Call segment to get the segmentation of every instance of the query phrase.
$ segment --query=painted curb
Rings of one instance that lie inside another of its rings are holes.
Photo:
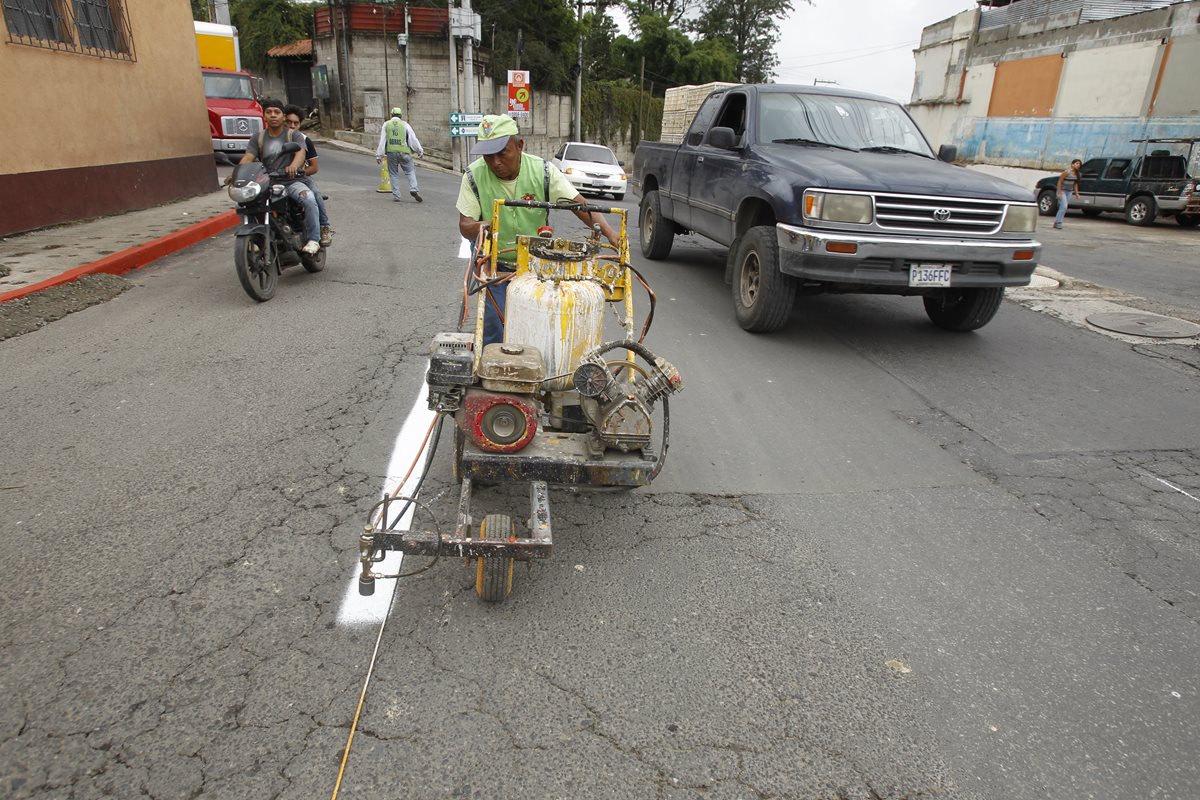
[[[0,293],[0,303],[24,297],[35,292],[71,282],[85,275],[104,273],[120,275],[147,265],[158,259],[188,247],[238,225],[239,219],[235,211],[229,210],[158,238],[78,267],[73,268],[41,282]]]

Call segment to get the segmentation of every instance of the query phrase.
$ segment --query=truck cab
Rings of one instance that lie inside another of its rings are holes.
[[[248,72],[209,68],[202,70],[213,152],[233,153],[239,156],[246,151],[249,139],[264,128],[262,111],[254,85],[253,77]]]

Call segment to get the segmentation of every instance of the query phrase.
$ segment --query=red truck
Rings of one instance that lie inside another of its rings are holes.
[[[241,69],[237,30],[234,26],[194,21],[197,45],[203,77],[213,151],[239,156],[245,152],[249,139],[263,129],[264,123],[253,76]]]

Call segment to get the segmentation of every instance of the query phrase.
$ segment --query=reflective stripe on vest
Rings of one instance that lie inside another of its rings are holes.
[[[410,154],[413,152],[407,142],[407,129],[405,124],[402,120],[396,119],[391,119],[384,125],[387,133],[387,140],[385,152],[392,153]]]

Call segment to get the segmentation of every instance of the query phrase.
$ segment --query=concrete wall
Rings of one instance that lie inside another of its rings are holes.
[[[1200,61],[1200,34],[1170,40],[1157,92],[1151,104],[1149,113],[1158,116],[1200,115]]]
[[[1152,41],[1075,51],[1067,54],[1057,101],[1054,107],[1054,117],[1097,116],[1099,111],[1108,116],[1141,116],[1146,112],[1157,69],[1157,63],[1164,46],[1157,41]]]

